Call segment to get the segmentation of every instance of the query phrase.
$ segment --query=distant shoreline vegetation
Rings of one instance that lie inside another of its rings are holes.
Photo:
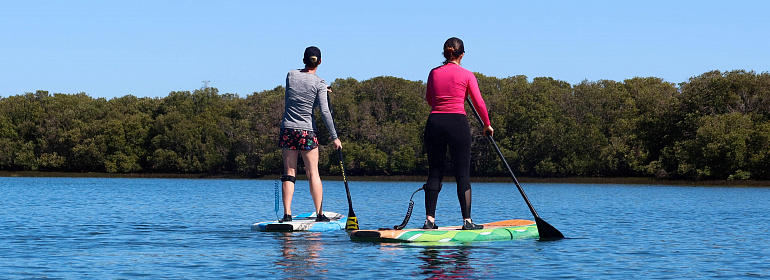
[[[654,180],[770,180],[770,73],[740,70],[707,72],[677,85],[654,77],[627,79],[621,82],[609,80],[586,81],[573,85],[553,78],[539,77],[529,82],[525,76],[498,78],[476,74],[491,117],[496,140],[518,177],[557,180],[571,178],[646,178]],[[261,177],[281,175],[282,169],[281,153],[275,144],[283,108],[284,87],[279,87],[241,97],[235,94],[220,94],[216,88],[172,92],[164,98],[138,98],[130,95],[113,99],[93,98],[85,94],[51,94],[44,91],[0,98],[0,170],[11,173],[26,171],[116,174],[147,174],[209,174],[213,176]],[[424,99],[425,83],[392,77],[377,77],[368,80],[338,79],[333,82],[331,100],[338,132],[343,142],[348,174],[352,176],[418,176],[427,173],[427,160],[422,144],[422,129],[430,110]],[[471,122],[474,139],[472,151],[472,177],[507,177],[507,173],[475,122]],[[324,175],[340,175],[339,160],[331,148],[322,146],[321,169]],[[329,145],[329,135],[318,117],[320,144]]]
[[[556,184],[599,184],[622,185],[699,186],[718,187],[770,187],[770,181],[766,180],[699,180],[644,177],[577,177],[543,178],[517,177],[519,182],[526,185],[535,183]],[[81,172],[52,172],[30,171],[0,171],[0,177],[49,178],[113,178],[144,179],[230,179],[261,180],[278,180],[280,175],[268,175],[256,177],[249,177],[243,174],[223,173],[103,173]],[[419,187],[426,180],[427,175],[382,175],[378,176],[346,176],[349,182],[363,181],[372,182],[416,182],[415,187]],[[488,177],[473,177],[472,182],[499,183],[507,183],[514,184],[510,176]],[[342,177],[338,175],[326,175],[322,177],[326,181],[342,181]],[[305,174],[299,174],[297,179],[302,182],[307,180]],[[443,181],[448,182],[454,182],[454,178],[450,176]]]

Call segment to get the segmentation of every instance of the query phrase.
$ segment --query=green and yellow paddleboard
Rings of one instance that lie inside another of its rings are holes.
[[[485,228],[477,230],[462,230],[461,226],[441,227],[437,229],[405,229],[399,230],[391,229],[369,230],[356,230],[351,232],[350,236],[353,241],[392,242],[460,242],[491,241],[508,240],[532,238],[539,238],[538,230],[535,221],[514,219],[483,224]]]

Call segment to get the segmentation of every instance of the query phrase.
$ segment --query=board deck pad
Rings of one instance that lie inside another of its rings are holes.
[[[338,213],[323,211],[324,215],[330,219],[330,222],[315,222],[316,214],[315,212],[302,214],[294,216],[292,221],[288,222],[280,222],[276,220],[255,223],[250,228],[255,231],[313,231],[318,232],[340,230],[345,228],[346,221],[347,217]]]
[[[438,229],[405,229],[399,230],[391,229],[369,230],[355,230],[350,233],[351,240],[358,241],[385,242],[460,242],[491,241],[521,239],[530,238],[540,238],[535,221],[514,219],[483,224],[485,228],[477,230],[462,230],[460,226],[439,227]]]

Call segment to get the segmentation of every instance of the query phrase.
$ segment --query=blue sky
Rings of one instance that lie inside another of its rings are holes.
[[[287,70],[302,67],[302,53],[308,45],[318,46],[324,55],[318,74],[329,82],[349,76],[360,81],[379,76],[394,76],[416,81],[426,79],[429,70],[442,62],[441,47],[446,38],[454,36],[464,39],[466,50],[463,66],[472,71],[501,78],[522,75],[532,78],[545,76],[573,83],[606,79],[620,81],[628,78],[655,76],[676,84],[708,71],[741,69],[765,72],[770,69],[770,1],[227,1],[32,1],[3,1],[0,12],[0,96],[5,97],[43,89],[53,93],[85,93],[90,96],[110,98],[131,95],[142,97],[166,97],[170,91],[193,90],[202,87],[204,79],[223,93],[246,95],[284,85]]]

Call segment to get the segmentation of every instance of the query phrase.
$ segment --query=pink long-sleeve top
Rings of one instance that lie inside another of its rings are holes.
[[[466,115],[464,104],[466,94],[469,94],[475,108],[479,114],[485,126],[491,125],[485,103],[481,95],[478,85],[478,81],[472,72],[454,63],[446,63],[448,64],[432,69],[428,77],[426,95],[426,100],[432,108],[431,113],[450,113]]]

